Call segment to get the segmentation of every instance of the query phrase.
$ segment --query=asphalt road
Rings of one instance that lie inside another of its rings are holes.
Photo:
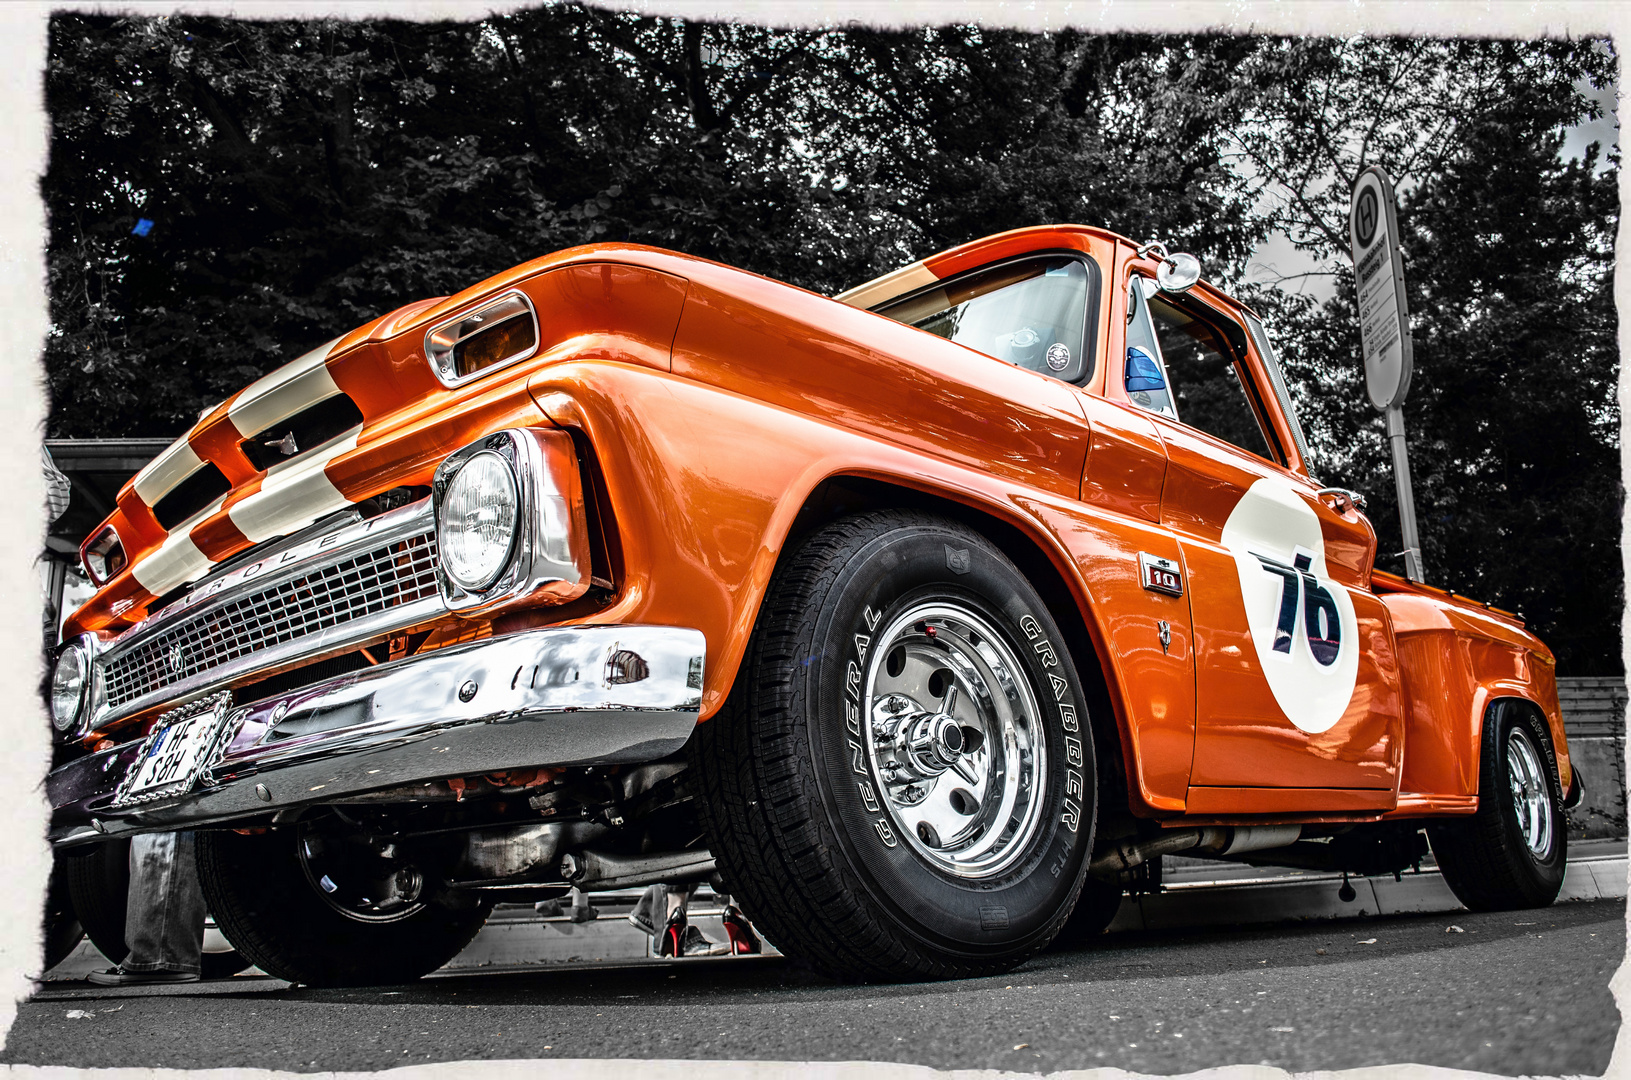
[[[1391,917],[1220,931],[1120,933],[1085,951],[1048,953],[1007,977],[936,984],[856,987],[835,985],[777,959],[693,961],[586,971],[581,966],[538,972],[440,977],[385,990],[319,991],[244,979],[160,997],[54,988],[21,1007],[0,1061],[60,1066],[261,1067],[302,1071],[375,1069],[448,1060],[534,1058],[667,1058],[894,1061],[941,1067],[1039,1071],[1109,1066],[1147,1073],[1176,1073],[1225,1064],[1259,1063],[1297,1070],[1412,1062],[1509,1074],[1601,1074],[1607,1065],[1620,1018],[1607,986],[1626,949],[1624,902],[1567,903],[1536,912]]]

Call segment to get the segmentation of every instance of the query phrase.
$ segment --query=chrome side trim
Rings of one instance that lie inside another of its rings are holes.
[[[434,532],[429,498],[365,520],[358,520],[294,546],[273,549],[255,561],[234,564],[229,571],[201,581],[188,595],[104,645],[93,669],[90,704],[82,730],[90,734],[132,714],[161,705],[180,705],[255,674],[270,674],[294,665],[349,650],[399,630],[440,618],[448,611],[439,593],[289,640],[270,644],[117,705],[109,704],[106,681],[108,666],[163,634],[245,598],[388,545]]]
[[[459,645],[358,672],[239,708],[229,747],[192,794],[128,807],[113,807],[114,793],[140,752],[141,739],[72,761],[47,777],[47,794],[54,809],[51,838],[63,846],[111,836],[221,822],[443,778],[532,767],[641,762],[659,759],[683,747],[700,715],[705,638],[694,628],[617,626],[547,628]]]

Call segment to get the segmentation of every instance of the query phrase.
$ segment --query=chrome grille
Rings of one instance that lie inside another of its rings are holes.
[[[254,652],[311,635],[437,595],[434,532],[427,531],[352,554],[298,576],[269,584],[266,589],[213,605],[204,605],[199,611],[117,655],[105,658],[102,673],[108,705],[112,708],[219,667]]]

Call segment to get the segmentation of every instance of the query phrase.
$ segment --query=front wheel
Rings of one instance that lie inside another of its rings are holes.
[[[1475,911],[1510,910],[1551,905],[1560,891],[1566,866],[1567,838],[1557,764],[1547,725],[1535,710],[1513,701],[1496,702],[1487,715],[1481,751],[1478,811],[1468,818],[1429,823],[1430,843],[1445,880],[1462,904]]]
[[[844,519],[811,536],[780,568],[767,595],[737,687],[721,713],[700,727],[694,747],[703,814],[721,871],[751,919],[778,947],[841,979],[879,980],[977,976],[1004,971],[1046,946],[1069,914],[1081,884],[1096,814],[1094,750],[1079,679],[1058,629],[1027,579],[986,539],[954,523],[920,514],[881,512]]]
[[[492,903],[471,898],[459,903],[429,897],[426,875],[391,852],[318,821],[249,835],[223,830],[198,833],[199,875],[211,913],[241,952],[267,973],[292,982],[315,986],[367,986],[409,982],[437,969],[463,949],[483,926]]]

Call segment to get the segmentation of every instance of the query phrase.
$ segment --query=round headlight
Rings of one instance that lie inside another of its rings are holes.
[[[84,652],[79,646],[70,645],[60,654],[53,673],[51,692],[51,709],[53,726],[60,732],[68,732],[79,719],[88,672],[88,663]]]
[[[495,452],[483,451],[467,460],[452,479],[441,502],[437,528],[439,556],[444,569],[455,582],[466,589],[479,590],[488,587],[499,577],[508,563],[517,536],[519,495],[515,475],[509,463]]]

